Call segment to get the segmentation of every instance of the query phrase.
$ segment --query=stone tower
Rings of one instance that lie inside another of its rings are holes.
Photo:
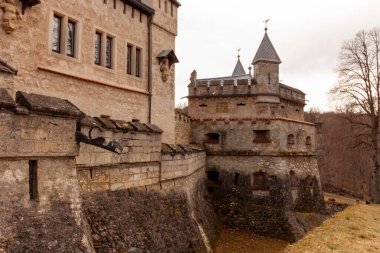
[[[253,60],[252,64],[254,68],[254,77],[257,82],[258,87],[259,91],[267,93],[279,93],[279,65],[281,61],[272,43],[271,42],[267,33],[267,28],[265,28],[265,34]]]

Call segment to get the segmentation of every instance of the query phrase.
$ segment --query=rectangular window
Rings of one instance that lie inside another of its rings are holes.
[[[174,14],[174,6],[172,2],[171,4],[171,15],[173,18]]]
[[[127,45],[127,74],[132,75],[132,56],[133,46],[131,45]]]
[[[168,12],[167,2],[166,0],[164,4],[165,8],[165,12]]]
[[[114,59],[115,37],[104,32],[97,30],[96,32],[95,30],[94,47],[94,62],[95,64],[109,69],[113,69],[114,67]]]
[[[253,142],[256,143],[268,143],[272,142],[270,140],[270,130],[254,130],[255,138]]]
[[[30,160],[29,163],[29,188],[30,200],[37,201],[38,199],[38,180],[37,175],[38,177],[37,168],[37,161],[35,160]]]
[[[67,32],[67,45],[66,52],[67,56],[74,57],[75,55],[75,44],[76,22],[70,20],[68,21]]]
[[[95,64],[97,65],[101,65],[101,40],[102,34],[98,32],[96,32],[95,35]]]
[[[137,48],[136,51],[136,73],[135,73],[137,77],[141,77],[141,68],[140,70],[141,66],[141,49]]]
[[[113,38],[108,36],[106,38],[106,60],[105,67],[108,68],[112,69],[112,62],[113,46]]]
[[[159,7],[161,10],[161,0],[159,0]]]
[[[62,17],[55,15],[54,15],[53,19],[53,23],[52,42],[52,51],[55,52],[60,53],[61,51],[61,33]]]
[[[66,56],[74,58],[74,57],[78,57],[78,39],[80,26],[79,25],[79,21],[65,15],[58,13],[54,13],[52,18],[51,51]]]

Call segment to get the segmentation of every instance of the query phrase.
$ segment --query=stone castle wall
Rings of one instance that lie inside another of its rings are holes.
[[[176,111],[175,116],[175,144],[189,144],[190,142],[190,136],[191,122],[191,118],[185,114],[182,113],[178,111]]]
[[[11,252],[26,252],[38,249],[45,251],[65,252],[70,251],[93,252],[91,237],[86,230],[86,221],[83,217],[81,205],[80,190],[78,185],[75,158],[78,151],[75,139],[75,132],[76,118],[61,115],[41,115],[47,112],[30,112],[26,109],[18,106],[1,89],[0,102],[0,178],[2,194],[0,212],[0,251]]]
[[[11,252],[23,252],[38,249],[57,252],[77,251],[86,252],[102,252],[112,250],[131,250],[159,252],[165,249],[177,253],[179,248],[185,252],[204,252],[216,238],[217,226],[212,207],[207,201],[204,181],[205,169],[205,152],[194,146],[175,146],[161,143],[162,130],[152,124],[143,124],[136,120],[129,122],[114,120],[108,117],[86,117],[72,104],[65,100],[17,92],[17,105],[3,88],[0,92],[0,174],[1,188],[5,194],[1,197],[0,242],[0,251]],[[123,146],[123,152],[119,155],[94,146],[82,143],[78,144],[78,131],[95,139],[101,136],[105,138],[105,143],[117,141]],[[32,165],[35,161],[36,171],[36,186],[30,181]],[[31,186],[38,194],[37,199],[31,199]],[[90,129],[98,125],[102,130],[98,128]],[[203,235],[208,235],[211,241]]]
[[[171,79],[167,82],[163,82],[161,77],[160,64],[156,57],[162,50],[175,49],[175,42],[177,19],[177,5],[173,5],[174,15],[170,16],[171,2],[167,2],[169,10],[165,12],[159,9],[154,16],[153,23],[160,25],[149,29],[147,14],[121,1],[83,0],[75,1],[44,1],[40,4],[27,9],[21,19],[16,21],[17,27],[12,33],[8,34],[0,27],[0,45],[2,49],[0,58],[18,69],[18,74],[12,77],[12,87],[9,87],[9,82],[0,82],[1,88],[6,88],[13,93],[18,90],[68,99],[77,105],[86,113],[90,115],[106,114],[116,118],[130,121],[134,118],[142,119],[145,123],[149,121],[149,97],[152,92],[152,122],[161,126],[164,130],[163,139],[169,143],[174,143],[174,138],[170,133],[174,131],[174,64],[171,68]],[[62,53],[56,53],[52,51],[53,14],[63,17],[63,30],[65,30],[65,20],[74,20],[76,24],[75,56],[71,58],[64,53],[65,38],[62,38]],[[113,58],[112,68],[95,65],[94,60],[94,39],[96,30],[113,37],[112,59]],[[142,50],[141,77],[127,74],[127,45],[132,45]],[[157,8],[159,0],[148,3],[150,7]],[[153,54],[149,54],[149,32],[152,38],[151,49]],[[21,13],[21,2],[17,1],[16,7]],[[0,20],[4,13],[0,12]],[[149,74],[150,65],[153,70]]]
[[[194,143],[200,143],[204,144],[209,152],[229,152],[242,151],[255,152],[258,154],[273,153],[271,154],[290,153],[314,153],[316,145],[315,132],[315,128],[313,124],[289,120],[281,118],[229,118],[231,119],[201,120],[193,120],[191,131],[191,141]],[[217,140],[212,142],[206,134],[215,133],[219,135]],[[289,143],[288,136],[293,134],[293,142]],[[260,131],[266,131],[265,136],[258,136]],[[305,141],[310,136],[310,142]],[[266,137],[266,139],[261,139],[261,137]]]

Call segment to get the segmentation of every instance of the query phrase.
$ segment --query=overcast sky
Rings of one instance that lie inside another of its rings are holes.
[[[284,83],[303,90],[307,95],[308,104],[306,108],[317,107],[323,110],[333,109],[329,102],[327,92],[337,79],[335,72],[338,61],[339,52],[343,41],[352,39],[359,30],[380,27],[380,0],[230,0],[181,0],[182,5],[179,10],[178,33],[176,44],[176,53],[180,61],[176,66],[176,104],[187,101],[179,98],[187,96],[187,87],[192,70],[197,70],[198,78],[225,76],[231,75],[237,60],[237,49],[241,48],[241,61],[248,73],[248,68],[264,35],[264,20],[269,17],[268,34],[282,61],[280,68],[280,80]]]

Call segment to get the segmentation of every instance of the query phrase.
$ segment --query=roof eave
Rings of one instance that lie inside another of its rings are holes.
[[[121,0],[125,3],[139,10],[145,14],[149,16],[153,16],[155,14],[155,10],[152,8],[144,4],[139,1],[135,0]]]

